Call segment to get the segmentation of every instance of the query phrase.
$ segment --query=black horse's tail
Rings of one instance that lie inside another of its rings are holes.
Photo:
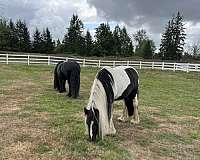
[[[79,96],[80,84],[80,67],[76,69],[71,72],[71,76],[70,77],[69,82],[71,85],[71,94],[73,98],[77,98]]]
[[[60,84],[59,86],[58,74],[57,70],[59,65],[65,61],[59,61],[56,65],[54,71],[54,89],[60,90],[59,89],[59,88]]]

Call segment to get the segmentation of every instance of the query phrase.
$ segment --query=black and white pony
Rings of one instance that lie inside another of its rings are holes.
[[[93,83],[89,100],[87,107],[84,108],[85,116],[86,132],[90,133],[89,134],[89,138],[91,141],[95,141],[98,134],[103,140],[104,135],[115,134],[116,132],[113,122],[112,106],[114,101],[124,99],[125,105],[122,116],[117,119],[124,121],[130,120],[132,123],[139,124],[138,105],[138,97],[139,77],[138,73],[134,68],[126,66],[120,66],[115,68],[105,67],[98,72]]]
[[[65,84],[66,84],[66,80],[68,81],[69,91],[68,96],[70,97],[77,98],[79,96],[80,82],[80,66],[77,62],[73,61],[69,61],[65,62],[63,61],[59,61],[54,70],[54,89],[56,89],[61,93],[66,91]]]

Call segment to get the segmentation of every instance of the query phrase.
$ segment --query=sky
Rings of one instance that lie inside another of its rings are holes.
[[[32,34],[37,26],[41,30],[48,26],[52,34],[55,39],[59,38],[62,40],[68,26],[73,13],[78,15],[83,22],[85,26],[85,30],[89,30],[94,36],[95,29],[100,23],[107,22],[109,23],[112,30],[117,23],[121,26],[126,26],[128,30],[129,35],[132,36],[137,30],[141,29],[145,29],[147,32],[149,37],[155,41],[157,47],[159,47],[161,36],[169,19],[175,14],[179,11],[183,14],[187,37],[186,42],[187,44],[200,43],[200,16],[199,12],[200,0],[0,0],[0,16],[16,20],[20,18],[25,20]]]

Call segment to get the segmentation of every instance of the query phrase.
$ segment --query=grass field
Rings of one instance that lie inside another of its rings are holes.
[[[88,142],[84,127],[84,119],[83,108],[87,103],[91,86],[97,69],[86,68],[82,68],[80,98],[74,99],[66,97],[66,93],[60,94],[53,90],[52,82],[53,80],[53,66],[1,65],[0,66],[0,159],[73,159],[114,159],[118,160],[135,159],[164,159],[188,159],[200,160],[200,73],[195,73],[154,71],[150,70],[139,70],[140,78],[140,98],[139,107],[141,124],[137,125],[133,125],[128,123],[121,123],[116,120],[122,111],[122,107],[123,103],[119,101],[114,104],[114,121],[117,131],[116,136],[107,136],[104,141],[99,141],[95,144]]]

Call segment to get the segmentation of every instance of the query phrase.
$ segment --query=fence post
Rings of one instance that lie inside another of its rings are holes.
[[[140,69],[142,69],[142,61],[140,61]]]
[[[48,56],[48,65],[50,65],[50,56]]]
[[[187,65],[187,72],[189,72],[189,62]]]
[[[66,57],[66,63],[68,61],[68,57]]]
[[[174,67],[173,70],[175,73],[176,69],[176,63],[174,63]]]
[[[127,61],[127,66],[129,66],[129,61]]]
[[[83,67],[85,67],[85,59],[83,59]]]
[[[115,67],[115,61],[113,61],[113,67]]]
[[[6,64],[8,64],[8,54],[6,54]]]
[[[101,63],[99,59],[98,65],[99,69],[101,67]]]
[[[28,60],[27,58],[28,62],[28,66],[30,63],[30,56],[28,54]]]
[[[198,65],[196,63],[195,68],[195,70],[199,71],[198,70]]]
[[[162,62],[162,70],[164,70],[164,62]]]
[[[154,62],[152,62],[152,69],[154,69]]]

